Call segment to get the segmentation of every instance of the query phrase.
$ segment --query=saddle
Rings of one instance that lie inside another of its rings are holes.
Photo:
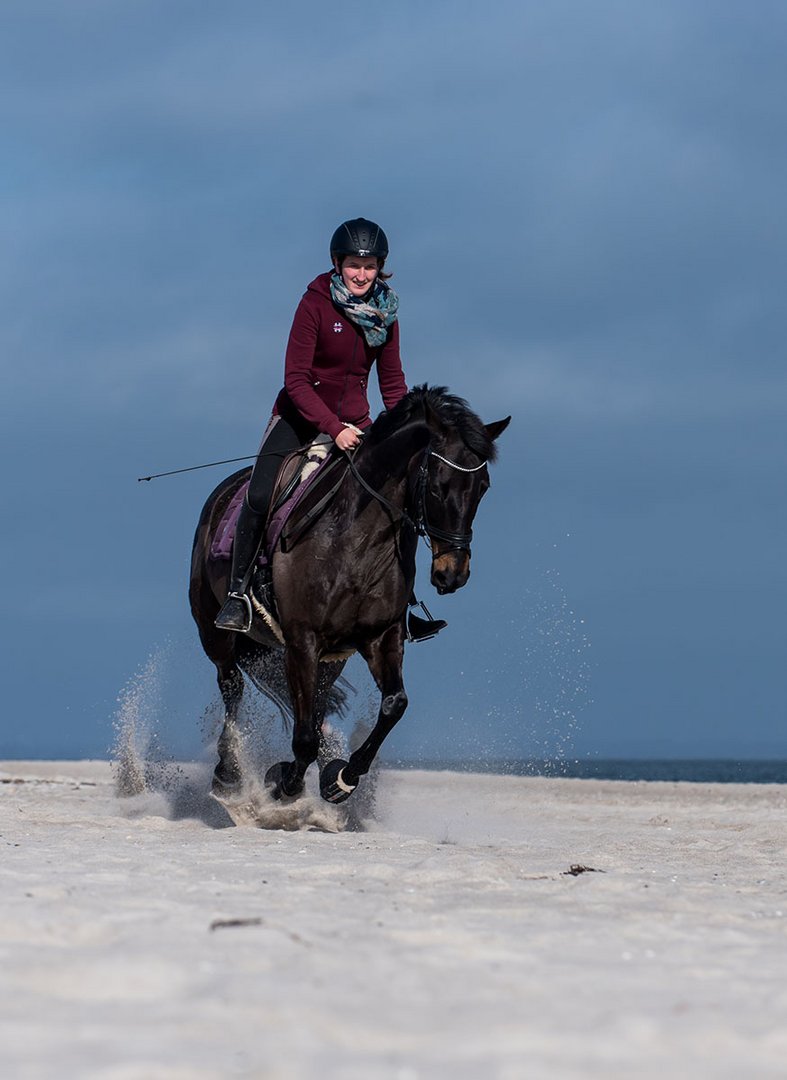
[[[300,540],[332,502],[349,468],[347,457],[333,452],[333,444],[330,436],[320,435],[306,452],[296,451],[284,459],[273,490],[266,533],[266,546],[271,555],[278,543],[285,553]]]
[[[305,450],[294,451],[285,458],[278,472],[272,495],[265,536],[250,585],[251,602],[278,642],[284,643],[275,601],[270,591],[264,593],[265,581],[270,582],[269,571],[262,572],[271,562],[278,544],[284,552],[291,550],[316,522],[331,503],[350,468],[348,457],[334,453],[329,436],[321,436]],[[226,507],[211,543],[210,559],[231,560],[237,518],[248,488],[248,480],[239,487]],[[429,640],[448,624],[443,620],[435,620],[424,603],[419,601],[413,592],[409,601],[409,607],[420,607],[426,616],[424,620],[410,611],[407,622],[407,638],[412,642]],[[354,650],[322,659],[345,659]],[[265,603],[260,602],[263,595],[267,597]]]
[[[273,490],[264,539],[257,562],[262,567],[270,562],[278,544],[285,551],[290,550],[314,524],[332,501],[349,467],[346,457],[332,454],[329,436],[319,438],[305,450],[294,451],[282,461]],[[231,558],[237,518],[248,488],[247,480],[239,487],[226,507],[212,540],[210,552],[211,559],[227,560]]]

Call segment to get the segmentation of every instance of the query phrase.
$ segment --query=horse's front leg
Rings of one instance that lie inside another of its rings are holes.
[[[290,762],[280,762],[270,768],[265,777],[265,783],[273,788],[273,798],[298,796],[303,789],[305,774],[310,764],[316,760],[319,747],[319,731],[315,719],[314,708],[318,668],[316,642],[313,635],[303,635],[296,641],[288,641],[285,651],[285,665],[294,717],[292,745],[294,760]]]
[[[383,742],[406,710],[408,699],[403,685],[402,672],[404,645],[404,625],[403,621],[391,627],[379,638],[365,646],[359,646],[359,650],[364,657],[382,695],[381,705],[375,726],[363,744],[354,751],[348,762],[336,760],[328,763],[322,771],[320,778],[321,797],[332,803],[344,802],[356,788],[360,778],[368,772]]]

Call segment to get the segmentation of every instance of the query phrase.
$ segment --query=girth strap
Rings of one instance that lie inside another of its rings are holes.
[[[347,464],[339,457],[327,467],[332,471],[338,471],[338,477],[323,495],[311,506],[301,514],[294,513],[296,520],[288,521],[279,538],[282,552],[286,552],[293,547],[316,521],[334,498],[345,478],[347,471]],[[341,464],[341,468],[336,467]]]

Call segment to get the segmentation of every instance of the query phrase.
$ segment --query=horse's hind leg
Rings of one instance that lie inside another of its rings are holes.
[[[294,716],[292,746],[294,760],[290,762],[280,762],[270,768],[266,774],[264,782],[273,788],[273,798],[298,796],[303,789],[305,774],[310,764],[316,760],[319,748],[320,724],[315,716],[315,698],[317,687],[318,662],[315,643],[312,635],[302,635],[298,641],[289,640],[285,650],[285,663]]]
[[[404,626],[403,622],[392,627],[377,640],[360,649],[382,695],[381,705],[375,726],[365,741],[350,756],[349,762],[335,760],[327,764],[320,775],[320,790],[323,798],[334,803],[343,802],[356,788],[360,778],[368,772],[383,742],[406,710],[408,702],[403,683],[402,670],[404,643]]]
[[[331,712],[343,717],[346,711],[346,692],[342,689],[335,689],[335,685],[345,665],[346,660],[320,662],[318,670],[314,708],[314,725],[319,737],[318,761],[321,766],[333,756],[341,752],[342,742],[341,734],[327,723],[327,717]]]

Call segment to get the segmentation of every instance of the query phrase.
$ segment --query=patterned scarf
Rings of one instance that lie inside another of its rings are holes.
[[[360,326],[369,345],[375,347],[383,345],[387,339],[389,327],[396,321],[399,303],[398,295],[383,281],[376,279],[371,291],[364,299],[353,296],[338,273],[334,273],[331,278],[330,287],[333,302],[352,321]]]

